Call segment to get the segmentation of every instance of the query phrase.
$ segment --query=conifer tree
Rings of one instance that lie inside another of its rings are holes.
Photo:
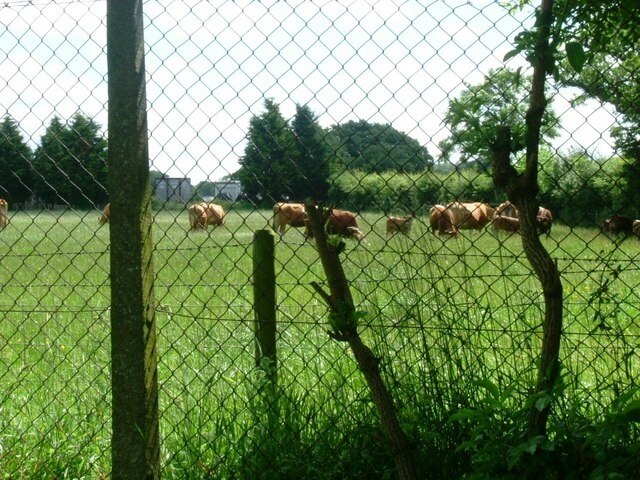
[[[292,185],[293,198],[300,200],[311,198],[317,201],[324,201],[327,197],[329,186],[328,179],[330,174],[327,143],[324,138],[324,132],[317,122],[317,118],[308,106],[297,105],[296,114],[291,125],[296,141],[296,155],[295,160],[296,166],[293,176],[295,180]]]
[[[102,205],[108,201],[107,186],[107,169],[106,158],[107,142],[99,133],[99,124],[79,113],[73,117],[70,126],[64,125],[58,117],[54,117],[41,139],[41,143],[35,153],[34,163],[36,174],[36,188],[38,197],[47,204],[65,204],[70,206],[84,208],[96,205]]]
[[[32,162],[33,153],[30,148],[25,142],[19,130],[18,125],[12,118],[7,115],[0,124],[0,197],[8,201],[10,205],[26,203],[32,197],[34,184],[34,176],[31,162]]]
[[[265,99],[265,112],[251,119],[248,134],[248,140],[244,155],[239,161],[241,167],[237,175],[247,196],[257,202],[268,205],[274,202],[293,198],[293,188],[295,165],[295,138],[288,124],[280,112],[279,107],[272,99]]]

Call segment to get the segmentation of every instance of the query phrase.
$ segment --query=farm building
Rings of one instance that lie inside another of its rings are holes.
[[[155,179],[153,187],[153,192],[155,196],[164,201],[170,202],[185,203],[191,199],[193,194],[193,188],[189,178],[185,177],[163,177]]]
[[[223,198],[227,199],[231,201],[236,201],[242,193],[242,188],[240,182],[236,180],[227,180],[223,181],[214,182],[214,198]]]

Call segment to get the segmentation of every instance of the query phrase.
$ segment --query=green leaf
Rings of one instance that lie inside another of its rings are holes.
[[[453,414],[449,417],[449,421],[473,420],[477,419],[482,414],[475,409],[467,408],[462,408]]]
[[[503,58],[503,62],[505,62],[514,57],[520,53],[521,49],[517,48],[508,52]]]
[[[623,414],[629,421],[636,422],[640,421],[640,400],[636,400],[629,403],[623,411]]]
[[[494,400],[495,399],[499,399],[500,397],[500,393],[498,387],[490,381],[486,379],[481,380],[477,381],[478,386],[479,386],[485,389],[490,393]]]
[[[545,395],[542,395],[537,399],[535,403],[535,407],[538,411],[542,411],[545,408],[551,404],[552,397],[548,394],[543,394]]]
[[[585,62],[585,53],[583,47],[580,43],[576,42],[568,42],[566,45],[566,51],[568,60],[570,64],[577,73],[581,72]]]

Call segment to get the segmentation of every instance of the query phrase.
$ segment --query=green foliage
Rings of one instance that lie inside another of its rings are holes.
[[[545,441],[539,438],[525,439],[527,411],[518,405],[515,393],[520,387],[516,384],[510,385],[501,392],[497,386],[488,380],[480,380],[476,382],[479,396],[475,406],[463,408],[451,415],[450,422],[462,422],[469,427],[469,438],[461,443],[456,450],[466,452],[470,455],[474,472],[467,478],[476,479],[505,479],[528,478],[518,466],[523,460],[524,455],[532,456]]]
[[[375,173],[368,174],[358,170],[350,170],[342,173],[332,178],[329,194],[330,203],[346,208],[358,210],[409,211],[416,211],[420,206],[420,197],[425,198],[433,196],[433,192],[420,192],[419,187],[431,188],[436,187],[435,183],[429,183],[423,179],[430,174],[402,174],[393,172]]]
[[[316,117],[308,106],[296,105],[296,114],[292,123],[292,128],[296,141],[296,149],[294,161],[295,167],[290,173],[291,197],[295,199],[311,198],[317,201],[326,201],[329,186],[328,181],[330,169],[327,144],[324,140],[324,135]]]
[[[552,30],[553,34],[552,45],[555,49],[553,74],[560,85],[579,88],[583,93],[575,100],[579,102],[591,98],[612,105],[621,116],[611,131],[618,152],[629,160],[624,176],[628,186],[624,191],[624,203],[637,206],[640,202],[640,110],[640,84],[637,80],[640,69],[640,31],[637,27],[640,22],[640,11],[637,0],[611,0],[607,1],[573,0],[557,0],[554,4],[555,25]],[[509,56],[521,52],[533,52],[535,36],[529,31],[523,31],[516,38],[516,48]],[[529,0],[510,2],[514,6],[539,3]]]
[[[266,206],[284,198],[292,196],[294,189],[291,172],[295,171],[296,141],[292,131],[280,112],[279,107],[272,99],[265,99],[265,110],[262,114],[251,119],[247,136],[248,142],[243,156],[239,161],[241,167],[237,175],[242,184],[244,193],[255,200],[260,199]]]
[[[570,225],[599,223],[613,212],[635,215],[634,206],[626,203],[624,194],[626,183],[624,172],[626,162],[619,158],[605,160],[592,158],[588,153],[575,150],[565,156],[546,153],[541,155],[539,180],[541,192],[541,202],[553,211],[556,217]]]
[[[338,173],[342,170],[359,170],[370,173],[380,173],[388,171],[394,171],[406,173],[421,172],[433,164],[433,159],[425,147],[421,146],[416,140],[386,124],[372,124],[362,120],[360,121],[349,121],[332,127],[328,134],[333,145],[343,146],[346,154],[337,159],[340,163],[334,166],[334,173]]]
[[[568,42],[566,45],[566,51],[568,62],[577,73],[581,72],[585,62],[585,52],[583,47],[581,43],[575,42]]]
[[[478,201],[497,203],[502,200],[494,188],[491,177],[486,172],[479,172],[474,169],[464,169],[446,173],[437,173],[426,171],[422,173],[406,174],[394,172],[374,173],[368,174],[362,171],[349,171],[332,178],[329,199],[332,204],[356,210],[381,210],[385,212],[428,212],[433,204],[445,204],[453,200]]]
[[[209,196],[212,197],[215,195],[215,186],[213,182],[206,180],[198,183],[195,189],[196,195],[201,198]]]
[[[530,93],[531,77],[522,76],[520,72],[504,68],[491,70],[486,76],[483,83],[476,85],[466,84],[466,89],[457,98],[450,100],[448,110],[444,120],[451,130],[450,137],[441,142],[442,160],[448,160],[454,152],[459,151],[461,162],[476,162],[483,168],[491,164],[491,144],[495,140],[498,126],[510,125],[512,138],[511,152],[516,153],[525,147],[526,115],[529,104],[528,98]],[[543,117],[543,138],[550,139],[557,137],[559,120],[552,109],[547,107]]]
[[[445,204],[453,200],[486,202],[495,206],[506,199],[503,194],[495,189],[491,176],[486,172],[472,167],[447,171],[406,174],[390,172],[368,174],[362,171],[347,171],[331,179],[329,198],[331,204],[358,211],[377,210],[389,213],[398,212],[427,212],[433,204]],[[543,148],[540,154],[540,204],[551,210],[556,220],[569,225],[600,225],[603,219],[616,212],[637,218],[639,214],[637,204],[627,202],[626,193],[630,188],[627,174],[630,162],[622,158],[594,158],[586,152],[575,150],[562,155]]]
[[[7,115],[0,124],[0,198],[6,199],[10,204],[27,202],[31,198],[34,185],[34,175],[31,167],[31,163],[33,154],[30,148],[25,142],[19,130],[17,123]]]
[[[74,207],[86,207],[108,203],[107,180],[107,166],[106,161],[107,143],[100,133],[98,124],[78,112],[73,118],[69,126],[64,125],[58,117],[54,117],[42,138],[40,145],[35,151],[33,164],[36,174],[36,194],[45,204],[64,204]]]
[[[360,320],[366,316],[366,312],[363,312],[355,310],[349,305],[344,304],[343,302],[339,302],[336,311],[331,312],[329,316],[329,323],[333,330],[333,331],[338,333],[345,332],[355,331],[358,327]]]
[[[242,183],[245,193],[254,200],[261,199],[265,205],[284,199],[301,201],[306,198],[325,201],[333,189],[333,200],[342,197],[331,181],[346,175],[351,171],[360,171],[393,177],[394,173],[415,173],[423,171],[432,164],[433,160],[426,149],[413,139],[388,125],[372,124],[362,121],[333,126],[329,131],[323,131],[309,107],[298,105],[291,126],[282,117],[276,104],[270,99],[265,101],[266,112],[250,121],[249,142],[240,161],[241,168],[235,175]],[[393,190],[398,194],[409,190],[409,186],[394,185]],[[368,184],[366,196],[378,187]]]

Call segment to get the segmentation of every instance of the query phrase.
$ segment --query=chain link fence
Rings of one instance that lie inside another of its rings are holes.
[[[468,457],[457,447],[469,432],[449,420],[452,414],[483,400],[487,384],[512,393],[503,400],[505,409],[521,405],[535,380],[544,308],[541,287],[525,256],[519,235],[482,221],[481,228],[453,231],[430,219],[433,205],[476,201],[497,208],[507,197],[493,186],[486,137],[474,130],[470,118],[517,122],[527,109],[527,64],[524,59],[503,60],[513,49],[513,37],[534,22],[532,10],[510,12],[497,2],[434,1],[258,2],[149,0],[144,3],[149,150],[151,174],[162,472],[168,478],[392,478],[393,468],[367,388],[347,348],[330,338],[326,307],[310,282],[326,283],[313,241],[292,225],[276,236],[278,412],[275,426],[265,405],[264,370],[256,368],[252,276],[253,234],[274,227],[274,202],[302,202],[310,194],[331,206],[356,212],[362,240],[347,240],[342,259],[359,312],[361,334],[377,355],[424,478],[456,477],[471,469]],[[107,202],[107,122],[106,1],[5,1],[0,3],[0,78],[3,120],[0,129],[0,196],[9,202],[1,227],[0,290],[0,474],[5,478],[109,478],[111,437],[109,223],[98,221]],[[616,397],[637,388],[640,302],[638,207],[627,200],[635,184],[628,173],[634,159],[619,153],[611,131],[621,124],[614,108],[594,97],[574,101],[583,91],[552,82],[547,94],[552,100],[540,165],[540,203],[555,215],[550,233],[540,238],[557,263],[564,285],[563,389],[557,415],[572,411],[595,421],[603,417]],[[192,231],[187,207],[200,201],[217,203],[225,209],[224,225]],[[410,233],[387,232],[388,216],[412,216]]]

